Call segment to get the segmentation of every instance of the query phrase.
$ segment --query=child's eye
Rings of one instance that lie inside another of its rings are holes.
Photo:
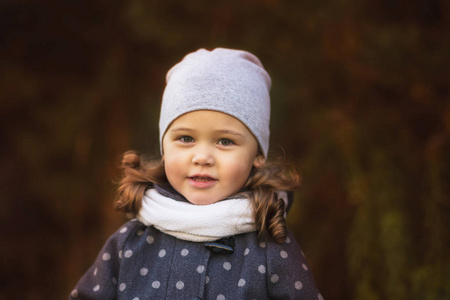
[[[194,139],[192,137],[188,136],[182,136],[178,138],[178,140],[184,143],[190,143],[194,142]]]
[[[235,144],[232,140],[224,138],[222,139],[220,139],[218,143],[223,146],[230,146],[234,144]]]

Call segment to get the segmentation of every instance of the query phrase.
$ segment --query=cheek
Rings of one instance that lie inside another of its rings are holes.
[[[173,178],[179,174],[181,169],[180,167],[181,163],[177,157],[172,155],[165,155],[164,158],[164,166],[166,175],[169,180]]]
[[[230,192],[235,193],[239,191],[246,183],[250,174],[252,168],[246,165],[236,165],[231,168],[230,168],[228,173],[227,176],[227,181],[229,184]]]
[[[251,171],[252,167],[252,162],[245,160],[243,161],[239,159],[234,159],[229,161],[225,164],[227,172],[229,177],[246,181]]]

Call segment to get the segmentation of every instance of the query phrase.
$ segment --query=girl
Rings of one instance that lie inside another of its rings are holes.
[[[144,162],[135,152],[126,152],[122,161],[124,174],[119,187],[119,198],[116,205],[119,210],[133,214],[136,218],[128,222],[109,238],[93,265],[81,279],[70,295],[70,299],[127,299],[131,300],[162,299],[322,299],[300,248],[286,227],[287,192],[299,188],[299,175],[291,168],[282,164],[266,163],[269,141],[270,91],[271,79],[256,56],[244,51],[219,48],[212,51],[201,49],[188,55],[168,72],[162,103],[159,123],[162,160],[157,164]]]

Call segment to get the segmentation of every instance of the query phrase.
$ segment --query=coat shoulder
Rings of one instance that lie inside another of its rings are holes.
[[[302,250],[290,231],[287,238],[284,243],[278,243],[271,241],[267,243],[267,266],[268,270],[267,275],[267,281],[269,285],[268,293],[271,298],[280,299],[278,298],[301,299],[320,299],[321,296],[316,286],[309,266]]]

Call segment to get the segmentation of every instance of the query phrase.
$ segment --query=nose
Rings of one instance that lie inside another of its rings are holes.
[[[194,165],[205,166],[210,166],[214,165],[215,161],[214,157],[211,152],[207,147],[198,147],[195,151],[194,156],[193,154],[192,162]]]

